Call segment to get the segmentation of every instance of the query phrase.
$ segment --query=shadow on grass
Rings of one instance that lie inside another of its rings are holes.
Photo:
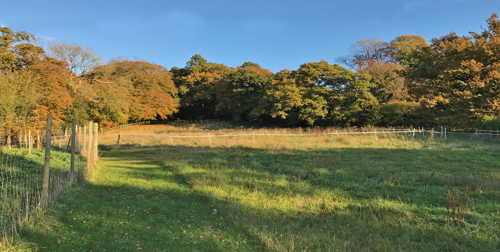
[[[498,242],[500,219],[499,204],[500,178],[498,168],[498,157],[492,155],[478,161],[478,155],[485,155],[485,149],[464,148],[459,150],[349,148],[309,150],[305,151],[285,149],[271,150],[242,147],[222,148],[170,146],[159,147],[125,148],[104,153],[102,165],[94,182],[72,190],[62,196],[51,213],[63,225],[50,231],[36,226],[24,227],[21,238],[25,241],[37,244],[48,251],[89,250],[124,251],[128,250],[161,251],[292,251],[297,250],[304,251],[441,250],[460,250],[491,251],[500,249]],[[470,188],[473,207],[472,211],[465,214],[465,227],[454,226],[446,209],[446,198],[448,191],[459,192],[466,186]]]

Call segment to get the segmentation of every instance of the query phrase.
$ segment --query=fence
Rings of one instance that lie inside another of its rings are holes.
[[[174,146],[174,138],[207,138],[211,144],[212,143],[212,139],[220,137],[252,137],[252,142],[255,142],[257,137],[264,136],[298,137],[303,137],[323,135],[334,135],[338,136],[345,135],[364,135],[373,134],[376,140],[380,134],[402,134],[411,135],[414,139],[417,134],[425,135],[433,133],[422,129],[373,129],[369,131],[349,129],[334,129],[330,128],[326,129],[309,129],[303,130],[302,128],[292,129],[283,129],[245,130],[241,130],[245,133],[236,133],[230,134],[226,133],[222,134],[206,133],[202,135],[174,135],[170,133],[168,135],[152,136],[143,136],[139,135],[122,139],[120,134],[118,137],[116,145],[119,146],[121,141],[132,141],[136,146],[140,146],[141,139],[164,139],[168,138],[170,144]],[[263,132],[267,132],[271,131],[273,133],[260,133]],[[193,134],[199,134],[199,132]]]
[[[144,122],[134,123],[130,124],[122,125],[115,127],[103,130],[100,130],[99,133],[100,134],[108,133],[109,132],[126,128],[134,126],[145,125],[150,124],[150,122],[148,121]]]
[[[197,132],[189,134],[178,135],[172,131],[166,135],[140,136],[142,135],[123,137],[119,134],[116,144],[118,146],[124,142],[138,146],[141,144],[141,140],[152,139],[168,139],[167,142],[172,145],[175,145],[175,138],[207,138],[211,144],[214,138],[223,137],[252,137],[252,142],[255,142],[257,137],[266,136],[297,137],[303,137],[323,135],[327,136],[332,135],[340,136],[345,135],[372,135],[376,141],[380,135],[384,135],[391,134],[396,135],[400,134],[408,136],[414,139],[416,135],[432,138],[440,138],[445,140],[454,135],[466,135],[470,137],[488,139],[493,139],[500,140],[500,131],[484,130],[456,131],[450,131],[443,127],[428,129],[418,128],[420,129],[411,128],[407,129],[385,128],[371,128],[367,129],[349,128],[310,128],[264,129],[246,129],[242,127],[234,127],[227,124],[220,123],[216,125],[226,126],[225,129],[237,129],[218,134],[213,132]],[[196,120],[191,121],[179,120],[175,122],[190,123],[206,123],[216,124],[215,122]]]
[[[0,195],[0,250],[11,241],[13,236],[17,234],[17,230],[22,223],[29,221],[31,213],[36,212],[53,200],[67,187],[86,175],[91,174],[93,165],[98,161],[98,127],[96,123],[90,122],[84,126],[77,126],[75,119],[71,129],[52,129],[52,114],[47,117],[47,129],[41,131],[43,135],[41,133],[31,136],[29,129],[26,137],[19,136],[17,148],[10,146],[3,148],[4,138],[0,138],[0,184],[1,188]],[[52,146],[59,147],[58,151],[51,151]]]

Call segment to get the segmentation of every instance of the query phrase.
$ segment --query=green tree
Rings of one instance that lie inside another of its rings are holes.
[[[206,64],[207,64],[207,60],[204,58],[199,54],[196,54],[191,57],[191,59],[186,63],[186,67],[185,68],[191,72],[200,71],[202,67]]]
[[[249,62],[245,62],[240,66],[243,68],[261,68],[261,67],[259,64],[252,62],[247,61]]]
[[[226,100],[220,99],[218,107],[226,107],[234,120],[245,120],[254,121],[260,119],[258,118],[266,113],[259,104],[262,102],[267,89],[271,84],[274,75],[268,70],[260,68],[243,68],[239,67],[237,70],[229,74],[227,78],[227,89],[229,93]]]
[[[33,35],[25,31],[20,31],[14,32],[6,27],[0,27],[0,71],[20,69],[30,65],[36,64],[44,55],[44,50],[40,47],[31,44],[35,39]]]
[[[324,61],[318,62],[302,64],[295,74],[295,80],[298,86],[305,89],[303,92],[303,100],[304,105],[301,109],[301,118],[311,124],[320,119],[325,118],[328,124],[333,123],[347,125],[363,125],[371,122],[371,115],[370,110],[378,104],[376,98],[368,91],[375,86],[370,81],[371,77],[367,74],[356,73],[337,65],[331,65]]]
[[[216,118],[218,116],[216,107],[217,103],[217,97],[220,90],[220,83],[232,70],[225,65],[213,63],[206,63],[197,71],[192,71],[189,75],[182,77],[182,83],[179,89],[184,91],[181,96],[181,111],[186,117],[194,119]]]
[[[396,37],[390,44],[390,48],[394,53],[394,59],[400,64],[404,66],[412,66],[416,64],[415,58],[412,56],[414,52],[422,49],[429,46],[425,38],[417,35],[403,35]]]
[[[431,110],[435,118],[433,123],[453,125],[471,126],[476,121],[486,116],[497,116],[500,112],[500,85],[498,85],[500,78],[500,65],[498,55],[500,55],[500,23],[497,15],[493,14],[488,20],[488,28],[481,33],[470,32],[470,36],[458,36],[452,33],[437,39],[433,39],[431,45],[413,53],[416,63],[407,69],[406,73],[410,94],[424,106]]]
[[[262,111],[266,111],[265,114],[273,118],[287,119],[290,112],[303,106],[303,102],[301,89],[296,85],[293,71],[285,69],[275,74],[274,78],[264,94],[263,101],[259,103]]]

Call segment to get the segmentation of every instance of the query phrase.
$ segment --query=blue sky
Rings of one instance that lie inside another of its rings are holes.
[[[0,24],[16,31],[25,30],[44,40],[74,42],[91,47],[103,55],[106,60],[120,56],[140,58],[170,68],[174,66],[183,67],[192,55],[200,54],[209,61],[234,67],[246,61],[253,61],[274,72],[284,69],[296,69],[303,63],[324,60],[334,64],[336,57],[346,55],[351,44],[361,39],[375,37],[389,42],[399,35],[419,35],[429,40],[453,32],[464,36],[470,31],[480,32],[482,27],[487,27],[486,19],[494,12],[500,13],[500,0],[420,0],[384,1],[362,0],[357,1],[273,0],[156,1],[102,0],[98,1],[46,0],[3,0],[0,9]]]

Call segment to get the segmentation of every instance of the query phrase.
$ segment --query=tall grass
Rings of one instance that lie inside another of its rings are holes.
[[[30,155],[27,149],[14,148],[12,149],[3,149],[0,161],[0,183],[1,187],[0,196],[0,232],[1,236],[0,245],[1,249],[10,248],[14,243],[14,239],[17,235],[20,227],[34,217],[41,211],[41,197],[43,177],[44,149],[33,149]],[[51,157],[51,168],[49,180],[49,201],[56,199],[62,191],[74,182],[69,175],[71,154],[54,148]],[[76,165],[76,169],[80,169],[85,167],[85,162],[82,160],[77,160]]]

